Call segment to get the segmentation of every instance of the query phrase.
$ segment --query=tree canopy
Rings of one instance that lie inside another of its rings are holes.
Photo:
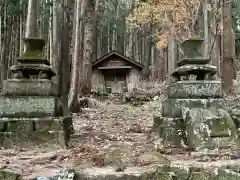
[[[157,44],[158,47],[162,47],[167,45],[169,35],[172,28],[175,28],[174,32],[177,38],[182,39],[189,37],[195,37],[196,35],[194,32],[194,25],[197,17],[197,13],[200,6],[200,0],[148,0],[146,1],[141,1],[138,5],[128,17],[127,20],[132,26],[141,26],[142,24],[149,23],[159,24],[160,31],[155,34],[159,37],[159,41]]]

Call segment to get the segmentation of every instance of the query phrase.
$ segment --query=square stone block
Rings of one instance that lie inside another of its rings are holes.
[[[184,125],[183,119],[179,118],[174,118],[156,117],[158,116],[154,117],[154,122],[153,131],[157,133],[163,140],[164,145],[166,145],[172,147],[180,147],[185,140]]]
[[[0,118],[0,132],[19,132],[23,133],[37,131],[41,132],[44,131],[66,131],[66,132],[71,134],[72,132],[73,127],[72,126],[72,118],[71,116],[67,116],[65,117],[55,118],[55,117],[35,118]]]
[[[0,118],[0,145],[7,148],[11,147],[16,146],[27,148],[30,146],[36,146],[43,145],[44,147],[49,145],[52,146],[62,147],[66,147],[71,134],[73,133],[72,119],[71,115],[66,117],[56,118],[51,117],[41,118]]]
[[[17,132],[21,133],[30,132],[34,131],[34,121],[32,120],[20,120],[20,121],[16,119],[17,120],[13,120],[6,122],[5,121],[6,127],[6,132]],[[1,119],[0,122],[1,124]]]
[[[196,108],[205,108],[208,106],[213,106],[217,108],[220,108],[228,110],[231,112],[231,107],[234,107],[229,104],[230,102],[223,99],[168,99],[164,101],[162,105],[162,115],[165,117],[175,117],[182,118],[182,109],[183,107]]]
[[[231,169],[219,169],[215,178],[215,180],[239,180],[240,178],[240,173],[238,172],[236,172]]]
[[[51,148],[67,148],[69,139],[64,131],[41,131],[43,132],[38,131],[34,131],[34,132],[23,133],[15,132],[0,132],[0,146],[6,148],[11,148],[15,147],[24,148],[38,147]]]
[[[168,86],[168,96],[170,99],[173,98],[180,98],[178,99],[185,98],[206,98],[204,99],[211,98],[220,98],[224,95],[222,93],[221,82],[219,81],[179,81]]]
[[[13,117],[17,118],[26,117],[51,117],[58,116],[59,112],[59,106],[60,102],[59,98],[54,97],[50,97],[30,96],[20,96],[16,97],[4,96],[0,96],[0,117]]]
[[[52,82],[52,81],[45,79],[7,79],[9,80],[5,80],[3,84],[3,93],[4,95],[23,96],[58,96],[58,90],[57,85]]]
[[[1,169],[0,172],[0,179],[3,180],[22,180],[22,173],[18,172],[15,172],[11,170],[7,169]]]
[[[212,175],[210,173],[204,172],[192,172],[188,180],[208,180],[212,179]]]
[[[57,130],[61,130],[65,129],[62,127],[64,127],[63,123],[63,119],[59,119],[47,118],[35,118],[34,122],[34,126],[36,131],[46,131]]]
[[[219,143],[224,141],[225,146],[233,147],[234,141],[236,145],[237,134],[237,130],[234,123],[231,118],[227,111],[222,109],[210,108],[206,109],[202,108],[190,108],[192,109],[187,109],[182,113],[186,115],[185,116],[184,120],[187,138],[189,147],[196,150],[206,148],[213,149],[218,147],[222,148],[222,144]],[[228,139],[225,142],[224,139]]]
[[[182,116],[182,108],[185,107],[200,107],[202,108],[207,106],[208,100],[209,99],[168,99],[163,102],[162,111],[164,117],[176,117],[181,118]]]
[[[36,131],[57,131],[62,130],[67,132],[67,134],[72,134],[73,132],[72,117],[70,116],[65,116],[67,117],[53,118],[35,118],[34,121],[34,127]]]

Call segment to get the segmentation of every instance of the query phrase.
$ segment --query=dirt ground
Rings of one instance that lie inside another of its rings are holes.
[[[0,169],[9,169],[22,173],[27,180],[37,176],[50,176],[56,174],[61,168],[68,167],[73,167],[76,169],[84,169],[90,167],[103,167],[106,165],[114,165],[109,162],[103,160],[106,154],[114,152],[116,159],[120,158],[122,163],[127,167],[152,167],[160,163],[169,163],[177,165],[198,166],[209,166],[236,165],[240,165],[239,157],[240,157],[238,150],[234,149],[225,149],[202,153],[198,152],[191,152],[183,148],[177,148],[167,149],[162,147],[160,139],[155,135],[151,133],[153,121],[153,115],[159,115],[161,103],[156,101],[150,102],[138,107],[133,107],[126,104],[109,104],[105,103],[99,104],[99,108],[84,108],[81,114],[74,115],[74,126],[75,132],[70,144],[70,149],[66,150],[62,149],[57,150],[45,149],[34,149],[30,150],[22,149],[0,149]],[[160,152],[162,156],[157,156],[154,152]]]

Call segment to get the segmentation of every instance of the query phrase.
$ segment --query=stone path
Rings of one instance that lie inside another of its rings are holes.
[[[30,179],[36,176],[48,175],[50,176],[56,174],[62,167],[74,167],[77,171],[88,168],[92,169],[95,167],[95,172],[113,173],[115,171],[109,166],[115,166],[114,162],[102,160],[109,154],[115,153],[113,159],[120,159],[126,166],[126,172],[138,168],[142,168],[146,169],[155,167],[160,163],[171,163],[176,165],[197,166],[199,167],[206,166],[216,167],[224,165],[228,165],[236,166],[240,165],[239,156],[237,149],[223,149],[218,151],[214,151],[206,153],[197,152],[191,153],[187,150],[182,148],[168,149],[163,148],[158,137],[153,135],[150,131],[153,123],[152,118],[152,114],[159,114],[160,103],[152,102],[139,107],[133,107],[126,105],[111,105],[102,104],[98,109],[84,109],[81,114],[75,116],[74,121],[75,134],[71,142],[69,150],[54,150],[42,148],[29,150],[23,149],[0,149],[0,169],[11,169],[24,174],[24,179]],[[155,151],[161,152],[163,155],[157,155]]]

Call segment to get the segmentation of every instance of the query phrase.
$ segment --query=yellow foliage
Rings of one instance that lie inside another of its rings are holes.
[[[163,32],[159,35],[159,41],[157,43],[157,48],[161,48],[159,49],[164,48],[167,46],[168,42],[168,38],[169,32],[167,31]]]
[[[127,20],[132,26],[137,27],[143,24],[151,22],[152,23],[156,23],[161,25],[161,32],[159,36],[160,41],[157,44],[158,48],[166,46],[171,31],[175,33],[175,36],[180,39],[192,36],[192,31],[193,27],[192,26],[195,21],[197,11],[200,5],[200,0],[149,0],[146,2],[141,2],[133,11],[127,18]],[[174,15],[175,13],[175,20],[173,21]]]
[[[165,39],[160,39],[157,43],[157,48],[159,48],[159,49],[167,47],[167,42],[168,44],[167,38]]]

